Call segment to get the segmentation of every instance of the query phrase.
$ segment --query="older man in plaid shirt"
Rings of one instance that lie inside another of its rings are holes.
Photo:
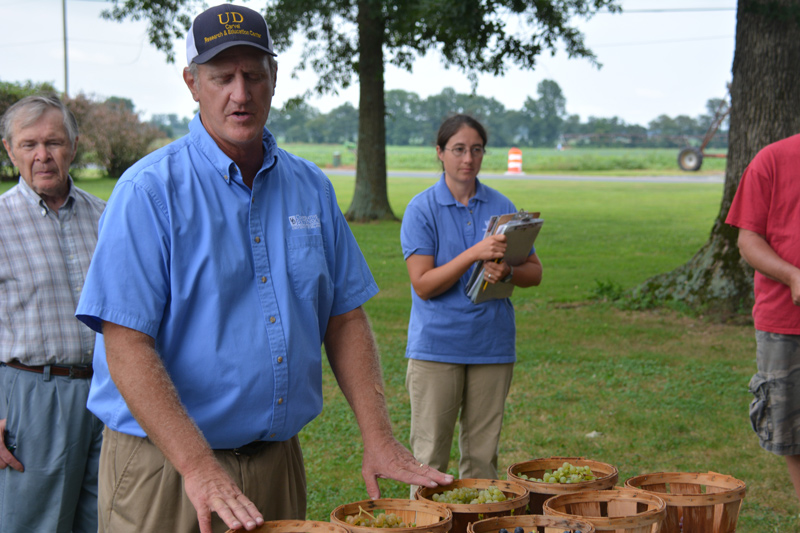
[[[9,108],[0,122],[3,144],[21,176],[18,184],[0,197],[0,532],[97,532],[97,475],[103,424],[86,409],[95,334],[73,316],[97,239],[98,221],[106,203],[75,187],[68,172],[75,155],[78,134],[76,120],[57,97],[28,96]]]

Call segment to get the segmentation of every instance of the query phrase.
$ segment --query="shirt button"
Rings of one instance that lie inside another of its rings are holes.
[[[469,221],[468,220],[467,225],[471,225],[471,221]]]
[[[266,276],[262,276],[261,279],[262,283],[266,283],[267,280]]]
[[[256,236],[258,237],[254,237],[256,238],[254,239],[256,243],[260,243],[260,239],[261,241],[260,237]]]
[[[251,199],[251,203],[255,203],[255,199],[253,196]]]
[[[277,435],[274,433],[270,435],[270,438],[273,438]]]
[[[283,358],[284,357],[280,356],[277,359],[278,364],[283,362]]]
[[[276,318],[273,316],[269,317],[270,323],[274,323],[276,322]]]
[[[277,403],[279,404],[277,405],[282,405],[283,401],[283,398],[279,398]]]

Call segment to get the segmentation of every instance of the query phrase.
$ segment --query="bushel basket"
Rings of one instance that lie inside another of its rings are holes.
[[[665,473],[661,472],[632,477],[625,482],[626,486],[635,489],[639,489],[656,495],[666,501],[667,509],[663,533],[731,533],[735,531],[740,509],[746,490],[745,483],[730,476],[712,472],[702,473]]]
[[[446,533],[450,531],[452,526],[452,512],[443,505],[431,502],[402,499],[384,498],[386,499],[367,500],[341,505],[331,512],[331,522],[343,527],[351,533],[375,533],[379,531],[391,531],[397,533]],[[356,516],[361,513],[368,513],[374,516],[377,513],[396,514],[405,524],[415,524],[415,526],[386,528],[372,527],[351,524],[347,523],[347,516]]]
[[[543,502],[554,495],[572,493],[582,491],[612,489],[618,482],[618,469],[613,465],[580,457],[548,457],[513,464],[507,468],[507,477],[524,485],[530,492],[529,514],[543,514]],[[577,467],[588,466],[597,479],[569,484],[540,482],[522,478],[522,474],[530,478],[542,478],[546,470],[555,471],[566,462]]]
[[[466,533],[468,524],[482,519],[499,516],[514,516],[526,514],[529,498],[528,490],[522,485],[514,481],[483,479],[456,479],[452,484],[433,488],[419,486],[415,494],[415,499],[445,506],[453,513],[452,533]],[[433,495],[462,487],[473,488],[479,490],[485,490],[492,486],[496,487],[506,495],[506,501],[478,504],[461,504],[437,502],[433,502]]]

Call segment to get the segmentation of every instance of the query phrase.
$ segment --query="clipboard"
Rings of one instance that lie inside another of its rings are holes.
[[[544,220],[539,217],[539,213],[529,213],[521,210],[517,213],[512,213],[491,218],[485,236],[503,234],[507,236],[507,248],[503,260],[511,266],[518,266],[526,261],[543,224]],[[484,283],[484,275],[483,260],[475,265],[466,287],[466,292],[471,301],[476,304],[489,300],[507,298],[513,294],[514,285],[507,283],[496,283],[492,284]]]

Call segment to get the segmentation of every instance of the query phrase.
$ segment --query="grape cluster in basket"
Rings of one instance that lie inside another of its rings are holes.
[[[504,493],[496,486],[492,485],[486,489],[480,490],[470,487],[461,487],[439,493],[433,493],[432,498],[435,502],[453,504],[479,504],[499,502],[504,501],[507,499]]]
[[[518,526],[514,529],[514,533],[525,533],[524,527]],[[582,531],[580,530],[575,530],[574,532],[571,530],[564,530],[564,533],[582,533]],[[503,528],[498,531],[498,533],[508,533],[508,529]],[[537,533],[537,528],[533,528],[530,533]]]
[[[416,523],[407,524],[398,516],[393,513],[378,513],[372,514],[359,507],[359,513],[356,515],[350,515],[346,516],[345,520],[348,524],[358,526],[380,528],[397,528],[416,527]]]
[[[577,466],[573,465],[568,462],[564,462],[563,465],[554,471],[546,470],[541,478],[537,478],[529,477],[524,474],[520,474],[521,478],[527,480],[536,482],[569,484],[595,480],[596,476],[592,472],[589,466]]]

